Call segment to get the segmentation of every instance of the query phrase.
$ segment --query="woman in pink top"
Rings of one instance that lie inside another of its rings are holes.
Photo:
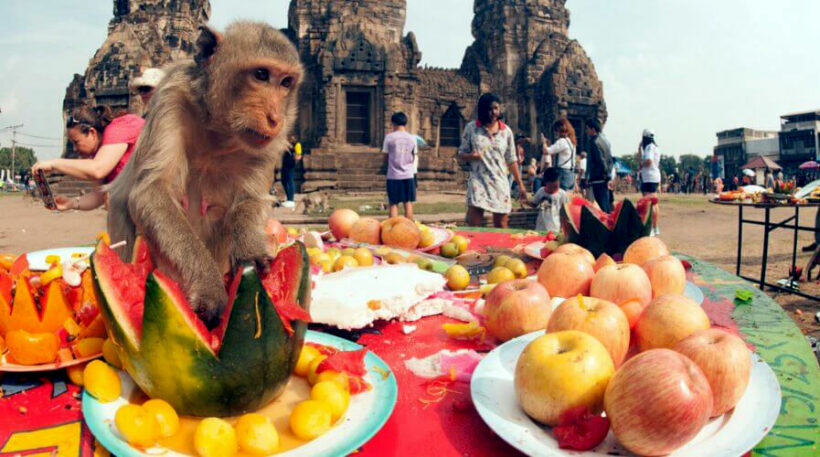
[[[84,106],[74,109],[66,124],[68,138],[76,152],[84,158],[72,159],[57,158],[38,162],[32,167],[32,171],[57,172],[83,180],[100,182],[104,184],[111,183],[122,170],[130,157],[145,121],[141,117],[131,114],[114,117],[111,108],[101,105],[92,107]],[[97,208],[105,202],[105,193],[99,188],[92,192],[72,198],[60,195],[55,197],[58,210],[63,211],[71,209],[90,210]]]

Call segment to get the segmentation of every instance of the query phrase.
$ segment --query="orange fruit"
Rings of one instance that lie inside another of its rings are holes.
[[[314,400],[307,400],[299,403],[293,410],[289,418],[289,423],[291,430],[297,438],[304,440],[311,440],[323,434],[329,430],[332,424],[332,412],[330,407],[326,403]]]
[[[179,429],[180,423],[178,415],[171,405],[165,401],[160,399],[152,399],[145,402],[142,406],[144,409],[154,416],[158,425],[158,437],[165,438],[175,435]]]
[[[449,268],[445,274],[445,278],[447,281],[447,286],[452,290],[464,290],[470,283],[470,276],[468,271],[461,265],[454,265]]]
[[[311,390],[310,396],[312,400],[320,401],[326,404],[330,407],[331,415],[331,420],[335,423],[344,413],[348,407],[350,399],[350,392],[342,388],[337,382],[329,381],[322,381],[316,383]]]
[[[315,347],[308,345],[303,345],[298,358],[297,363],[294,369],[294,373],[298,376],[305,377],[307,376],[310,365],[314,358],[322,354]]]
[[[266,456],[272,454],[278,450],[279,446],[279,436],[276,429],[268,417],[257,413],[244,414],[239,418],[235,425],[235,430],[239,448],[244,452],[256,456]]]
[[[226,457],[234,455],[238,452],[238,443],[236,433],[234,429],[229,423],[222,419],[214,417],[210,417],[201,421],[197,427],[194,434],[194,447],[199,456],[204,457]]]
[[[130,404],[126,404],[119,408],[115,414],[115,424],[120,433],[131,446],[142,448],[152,447],[156,442],[159,436],[157,421],[152,413],[138,405]]]

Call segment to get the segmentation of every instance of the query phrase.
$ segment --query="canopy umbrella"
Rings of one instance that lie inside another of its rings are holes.
[[[777,163],[767,157],[763,156],[758,156],[753,159],[746,164],[739,168],[744,169],[759,169],[780,170],[783,168],[777,164]]]
[[[820,164],[814,161],[808,161],[806,162],[805,162],[799,166],[799,169],[804,170],[811,170],[820,168]]]
[[[631,168],[627,166],[624,162],[618,159],[614,159],[614,167],[616,171],[617,174],[622,175],[630,174],[632,172]]]

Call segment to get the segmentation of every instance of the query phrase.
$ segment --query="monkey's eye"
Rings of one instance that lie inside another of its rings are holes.
[[[292,87],[295,81],[295,78],[291,76],[286,76],[288,77],[283,78],[280,84],[281,84],[282,87],[288,88]]]
[[[270,78],[270,74],[268,70],[263,68],[259,68],[254,71],[254,76],[257,80],[267,82]]]

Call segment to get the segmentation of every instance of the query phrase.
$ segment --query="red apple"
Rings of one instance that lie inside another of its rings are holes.
[[[359,215],[355,211],[345,208],[337,209],[332,212],[328,220],[328,224],[331,232],[336,239],[340,240],[348,237],[353,224],[359,219]]]
[[[707,378],[695,363],[683,355],[669,349],[656,349],[641,353],[625,362],[610,380],[605,393],[604,407],[615,437],[622,445],[635,454],[653,456],[668,454],[689,442],[709,420],[713,402],[712,393]]]
[[[550,296],[544,287],[536,281],[524,279],[519,279],[503,282],[494,287],[487,298],[484,310],[486,317],[486,327],[490,334],[503,341],[507,340],[538,330],[546,328],[552,312]]]
[[[638,299],[645,308],[652,299],[652,290],[650,281],[643,269],[636,265],[628,264],[621,264],[602,267],[595,275],[590,288],[590,296],[604,299],[619,304],[631,299]]]
[[[643,266],[648,261],[654,258],[671,254],[670,253],[667,246],[659,237],[642,237],[632,243],[627,249],[624,254],[623,263],[628,263],[635,264],[639,266]]]
[[[593,414],[598,414],[602,411],[604,393],[615,369],[611,358],[604,347],[597,339],[583,332],[569,330],[553,333],[547,333],[535,339],[526,346],[517,361],[514,376],[514,384],[516,396],[524,411],[535,420],[554,427],[568,411],[577,408],[584,408]]]
[[[672,349],[680,341],[697,331],[710,328],[710,320],[699,304],[682,295],[668,294],[654,299],[644,310],[635,327],[635,332],[640,352],[651,349],[662,348]]]
[[[628,351],[630,334],[628,321],[623,311],[615,304],[605,300],[589,297],[571,297],[564,301],[553,313],[549,320],[547,332],[554,332],[564,330],[577,330],[590,334],[601,342],[610,354],[616,368],[621,365]]]
[[[594,275],[592,263],[588,262],[583,256],[571,254],[554,252],[542,262],[537,274],[538,280],[546,289],[551,297],[561,297],[565,298],[579,295],[589,295],[590,284]]]
[[[711,415],[713,417],[721,415],[733,408],[741,398],[748,384],[752,362],[750,352],[741,338],[723,330],[713,328],[698,331],[677,343],[674,349],[694,361],[705,374],[713,393],[714,403]]]
[[[381,238],[384,245],[410,250],[416,249],[419,245],[421,237],[421,232],[414,222],[407,218],[401,216],[397,216],[388,219],[382,223],[381,232]]]
[[[579,245],[571,243],[568,243],[561,245],[552,252],[554,253],[564,253],[571,254],[580,255],[591,264],[595,264],[596,260],[592,253],[588,250],[584,248]]]
[[[686,272],[680,260],[675,257],[670,255],[653,258],[642,266],[650,281],[652,288],[653,297],[657,297],[668,293],[683,294],[685,289],[686,281]]]
[[[381,243],[381,225],[377,219],[366,217],[364,217],[359,219],[353,224],[349,233],[350,238],[355,241],[377,245]]]

